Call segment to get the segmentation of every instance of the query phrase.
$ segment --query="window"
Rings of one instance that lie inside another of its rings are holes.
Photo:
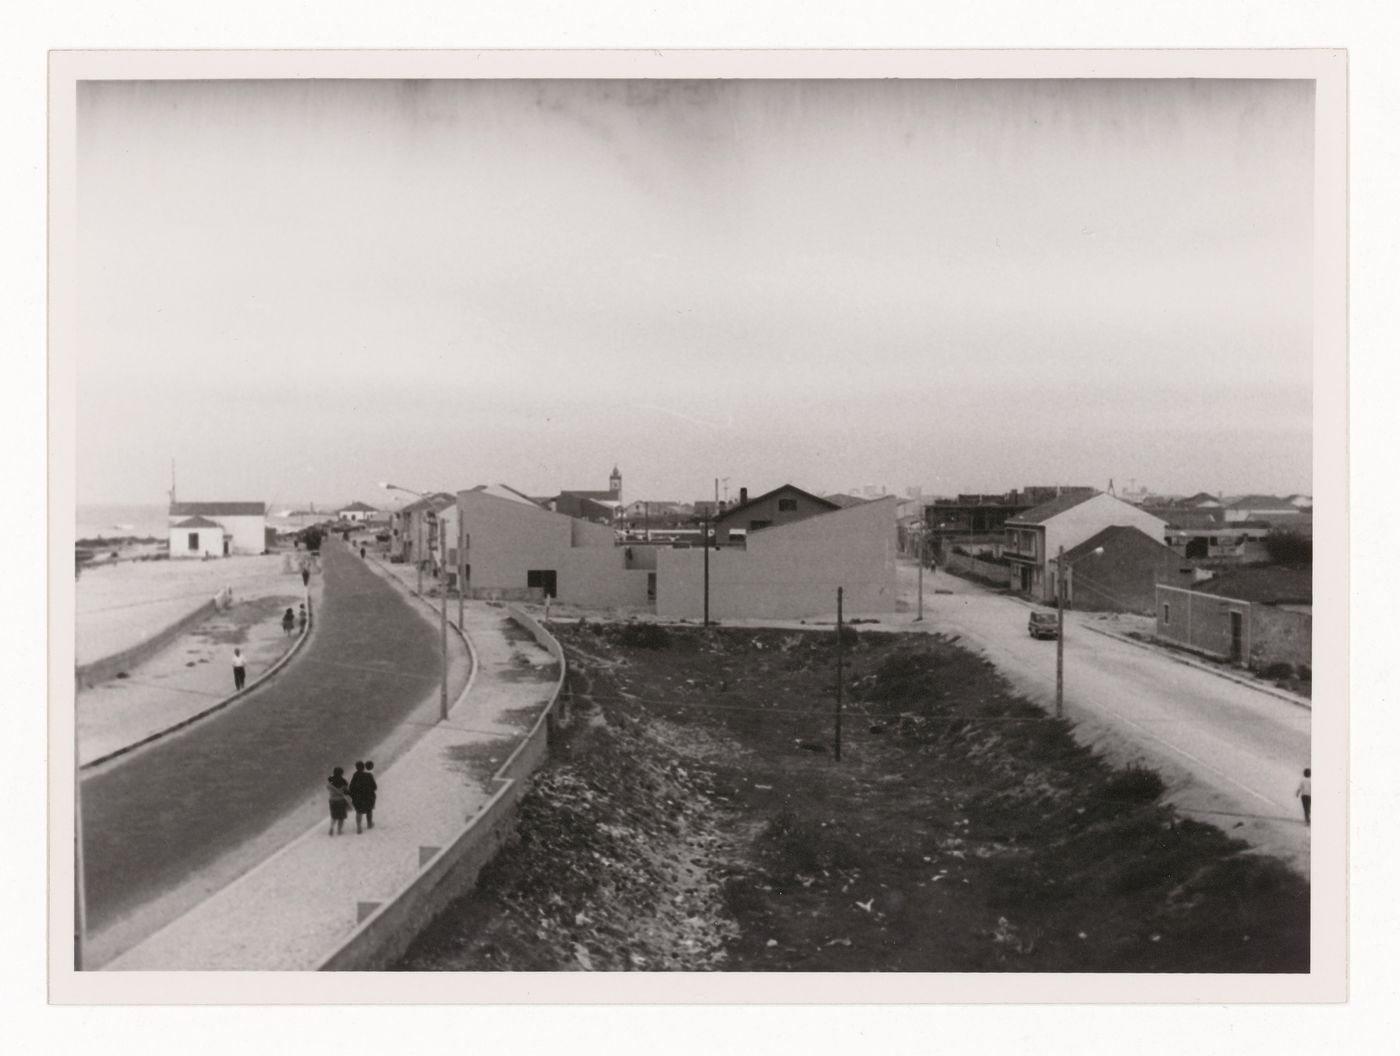
[[[748,528],[749,531],[754,531],[770,527],[772,522],[768,520],[750,520]]]
[[[199,548],[199,532],[190,532],[188,535],[188,549],[192,551],[197,551]]]
[[[1163,608],[1163,625],[1170,626],[1170,603],[1164,603]]]
[[[797,508],[797,499],[778,499],[778,508],[779,512],[796,512]]]

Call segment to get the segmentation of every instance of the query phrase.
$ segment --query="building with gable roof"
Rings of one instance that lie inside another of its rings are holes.
[[[1056,598],[1057,582],[1055,559],[1061,547],[1070,550],[1106,528],[1118,526],[1136,527],[1154,541],[1165,543],[1166,521],[1107,493],[1066,494],[1008,518],[1005,522],[1005,539],[1002,554],[1009,564],[1011,590],[1048,603]]]
[[[752,533],[776,526],[788,524],[821,514],[829,513],[842,508],[837,502],[812,494],[788,482],[750,500],[747,488],[741,488],[738,503],[722,512],[714,521],[719,545],[723,546],[738,541],[740,535],[749,539]]]
[[[177,556],[177,550],[188,550],[189,529],[185,529],[183,545],[177,546],[176,530],[178,525],[191,519],[199,519],[218,525],[224,533],[215,556],[254,555],[267,552],[266,504],[262,502],[171,502],[168,512],[168,523],[171,529],[171,557]],[[209,531],[208,525],[196,525],[195,529],[202,534]],[[185,553],[178,556],[205,556]]]

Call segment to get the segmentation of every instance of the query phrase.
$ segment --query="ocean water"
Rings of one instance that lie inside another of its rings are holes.
[[[76,538],[111,538],[129,535],[139,537],[153,536],[158,539],[168,538],[167,504],[143,504],[79,505],[76,509]]]

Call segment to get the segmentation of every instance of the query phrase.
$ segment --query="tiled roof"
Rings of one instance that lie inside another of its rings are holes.
[[[171,502],[168,515],[185,517],[196,516],[266,516],[266,506],[265,502]]]
[[[179,529],[193,528],[221,528],[222,526],[216,522],[200,516],[192,516],[171,526]]]
[[[842,508],[847,508],[868,501],[863,498],[845,493],[836,493],[823,496],[826,500],[833,503]]]
[[[819,504],[827,506],[834,510],[842,508],[839,504],[828,499],[813,494],[791,484],[784,484],[761,495],[750,499],[746,502],[729,508],[718,516],[717,522],[721,522],[757,504],[784,492],[793,492],[805,497]]]
[[[340,508],[339,512],[378,512],[376,508],[360,501],[356,501],[346,506]]]
[[[615,493],[609,490],[597,491],[590,491],[566,489],[559,494],[572,496],[578,498],[598,501],[615,500],[616,496]]]
[[[1007,519],[1007,525],[1022,524],[1036,524],[1044,522],[1095,497],[1101,493],[1087,494],[1064,495]]]
[[[1086,556],[1099,547],[1103,547],[1107,550],[1122,546],[1133,545],[1141,546],[1145,542],[1152,548],[1166,551],[1170,554],[1174,552],[1160,542],[1134,526],[1110,526],[1065,552],[1065,560],[1071,563]]]
[[[1246,495],[1230,501],[1227,505],[1231,508],[1251,508],[1286,509],[1292,508],[1292,503],[1287,499],[1266,495]]]
[[[1177,507],[1143,507],[1144,511],[1165,521],[1169,528],[1202,530],[1225,527],[1222,510],[1216,509],[1185,509]]]
[[[1246,601],[1273,604],[1312,604],[1312,571],[1271,566],[1232,571],[1196,585],[1195,589],[1200,592]]]

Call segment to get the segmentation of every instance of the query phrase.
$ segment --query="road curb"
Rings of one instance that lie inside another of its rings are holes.
[[[466,697],[475,682],[479,668],[479,658],[470,637],[463,627],[449,618],[447,623],[462,641],[468,652],[469,668],[468,678],[460,694],[448,709],[449,716]],[[364,560],[380,577],[394,584],[412,600],[416,600],[428,608],[433,615],[439,615],[438,610],[422,596],[417,594],[388,570],[382,567],[383,563],[376,555],[368,555]]]
[[[308,607],[308,620],[292,647],[264,672],[245,687],[204,710],[187,717],[174,724],[123,747],[80,765],[79,771],[91,769],[162,739],[167,736],[186,728],[244,698],[265,684],[298,653],[311,635],[316,619],[312,610]]]
[[[1174,662],[1182,664],[1272,696],[1309,711],[1312,711],[1311,702],[1307,699],[1254,680],[1236,676],[1210,665],[1179,656],[1170,651],[1120,634],[1095,627],[1085,623],[1082,628],[1092,632],[1156,654]]]

